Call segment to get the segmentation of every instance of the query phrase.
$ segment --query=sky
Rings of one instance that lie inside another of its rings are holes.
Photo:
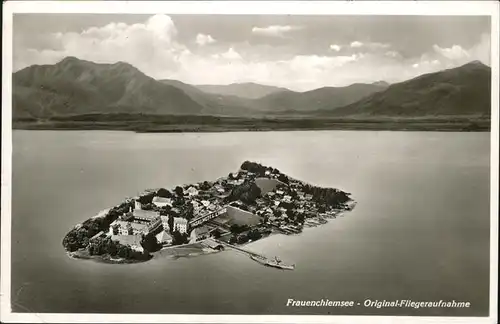
[[[490,66],[490,18],[481,16],[329,16],[243,15],[88,14],[15,14],[13,24],[13,71],[35,64],[54,64],[69,55],[99,63],[128,62],[155,79],[175,79],[191,84],[224,84],[248,82],[279,86],[299,91],[305,91],[325,86],[344,86],[357,82],[369,83],[382,80],[392,83],[406,80],[422,74],[462,65],[476,59]]]

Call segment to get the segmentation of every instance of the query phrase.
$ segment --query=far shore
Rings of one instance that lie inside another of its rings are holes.
[[[220,118],[215,121],[211,119],[206,121],[200,120],[185,123],[181,122],[164,120],[160,117],[158,121],[148,120],[54,120],[41,121],[23,120],[13,122],[13,129],[36,130],[112,130],[131,131],[139,133],[177,133],[190,132],[194,133],[203,132],[241,132],[264,131],[303,131],[326,130],[387,131],[425,131],[458,132],[462,131],[487,132],[491,130],[491,119],[481,118],[414,118],[394,119],[390,118],[382,119],[333,119],[329,118],[319,119],[304,118],[276,119],[250,119]]]

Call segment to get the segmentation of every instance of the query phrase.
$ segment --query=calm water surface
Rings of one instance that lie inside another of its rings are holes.
[[[380,132],[340,131],[185,134],[137,134],[128,132],[81,131],[13,131],[12,240],[12,299],[14,312],[31,312],[277,314],[388,314],[411,315],[487,315],[489,288],[489,133]],[[296,270],[285,272],[261,266],[243,255],[228,251],[217,254],[176,260],[156,259],[146,263],[130,265],[110,265],[67,258],[61,244],[62,238],[77,223],[147,188],[166,187],[203,180],[212,180],[236,170],[247,159],[273,166],[292,176],[317,185],[338,188],[351,193],[358,204],[354,211],[321,227],[308,229],[296,236],[277,235],[251,244],[249,248],[298,264]],[[320,307],[286,308],[287,298],[305,300],[327,298],[331,300],[352,300],[362,303],[365,299],[462,300],[471,302],[470,309],[382,309],[358,307],[347,309]]]

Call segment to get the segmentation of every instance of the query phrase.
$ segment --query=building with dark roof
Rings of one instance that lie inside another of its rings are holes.
[[[158,216],[160,216],[159,212],[154,211],[150,210],[136,209],[134,209],[133,213],[133,217],[135,221],[141,222],[145,222],[149,223],[160,217]]]

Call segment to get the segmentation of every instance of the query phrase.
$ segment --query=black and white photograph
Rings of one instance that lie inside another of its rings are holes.
[[[4,3],[3,24],[1,322],[40,322],[369,323],[439,323],[453,319],[460,323],[497,323],[498,241],[498,3],[493,1],[310,2],[216,2],[15,1]]]

